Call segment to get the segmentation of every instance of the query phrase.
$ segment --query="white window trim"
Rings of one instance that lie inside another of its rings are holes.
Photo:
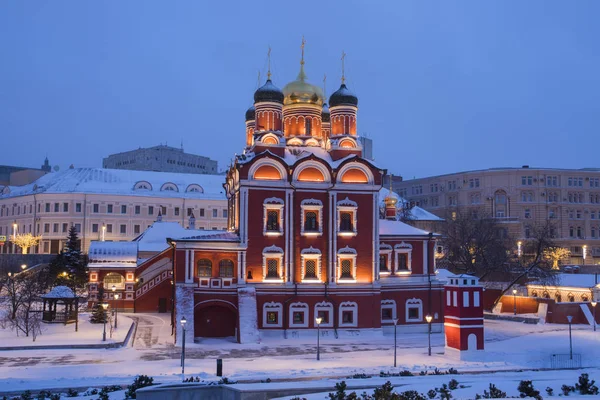
[[[423,320],[423,303],[421,299],[414,298],[406,300],[405,309],[406,322],[422,322]],[[418,317],[417,319],[413,319],[409,318],[409,308],[415,308],[415,305],[418,309]]]
[[[451,291],[447,290],[446,293],[446,306],[451,306]]]
[[[391,275],[392,269],[392,249],[391,245],[381,243],[380,248],[380,254],[382,254],[387,255],[386,259],[386,263],[387,271],[382,271],[380,265],[379,275],[381,275],[386,276]]]
[[[408,275],[412,274],[412,245],[408,244],[409,243],[402,242],[394,246],[395,254],[395,261],[393,275]],[[399,270],[399,254],[407,254],[407,264],[408,270]]]
[[[283,221],[284,201],[280,198],[272,197],[264,200],[263,205],[263,236],[283,236]],[[267,231],[267,214],[269,210],[278,210],[279,218],[279,231]]]
[[[282,328],[282,314],[283,307],[281,303],[272,302],[268,302],[263,305],[263,328]],[[278,313],[277,324],[267,324],[267,312],[271,312],[274,311]]]
[[[347,246],[338,251],[337,258],[337,264],[336,283],[357,283],[357,278],[356,274],[357,268],[356,262],[357,254],[356,250]],[[352,279],[341,278],[341,263],[342,259],[350,259],[352,263]]]
[[[342,302],[339,307],[338,326],[342,328],[347,327],[357,327],[358,306],[356,302]],[[343,311],[353,311],[353,323],[343,323]]]
[[[306,199],[301,201],[301,236],[322,236],[323,232],[323,206],[321,201],[316,199]],[[317,211],[318,227],[318,231],[314,232],[313,231],[307,232],[304,231],[305,221],[305,211]]]
[[[463,307],[465,308],[469,308],[470,306],[470,296],[468,291],[464,291],[463,294]]]
[[[384,323],[393,324],[393,320],[397,318],[397,314],[396,303],[394,300],[382,300],[381,303],[381,312],[380,310],[381,323],[384,324]],[[383,309],[392,309],[392,319],[386,320],[383,319],[381,314],[382,314]]]
[[[264,282],[284,282],[283,269],[283,251],[280,247],[274,246],[267,247],[263,249],[263,263],[262,274]],[[279,259],[278,268],[278,273],[281,278],[267,278],[267,259],[271,258],[275,258]]]
[[[345,199],[337,202],[337,236],[350,237],[357,235],[357,212],[358,204],[347,197]],[[352,212],[353,220],[353,232],[340,232],[341,222],[341,212]]]
[[[311,247],[307,249],[303,249],[301,252],[301,283],[320,283],[322,279],[321,274],[321,263],[322,255],[320,250],[316,249],[311,246]],[[305,268],[305,260],[316,260],[316,272],[317,278],[304,278],[306,269]]]
[[[321,322],[320,326],[325,328],[329,327],[333,327],[334,309],[333,304],[328,302],[321,302],[314,305],[314,312],[315,318],[313,321],[315,327],[317,326],[316,322],[316,318],[318,315],[318,311],[328,311],[329,313],[329,322],[327,323]]]
[[[289,326],[292,328],[307,328],[308,326],[309,308],[307,303],[298,302],[290,304],[289,315]],[[304,314],[303,323],[294,323],[293,316],[294,312],[303,312]]]
[[[477,291],[476,291],[472,294],[474,295],[473,304],[474,307],[480,307],[480,293]]]

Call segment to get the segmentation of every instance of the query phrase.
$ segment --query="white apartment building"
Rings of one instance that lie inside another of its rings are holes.
[[[119,170],[95,168],[75,168],[43,176],[31,184],[20,186],[0,186],[0,240],[5,242],[0,248],[1,253],[20,252],[10,241],[15,233],[32,233],[43,236],[40,245],[30,252],[48,254],[58,253],[62,249],[70,226],[74,226],[79,231],[83,250],[87,252],[91,240],[130,241],[139,235],[161,215],[163,221],[179,222],[183,227],[188,227],[190,215],[194,215],[196,229],[221,230],[227,228],[227,201],[223,190],[224,176],[216,175]]]

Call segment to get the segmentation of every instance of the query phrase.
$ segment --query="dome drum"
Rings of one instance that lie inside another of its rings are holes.
[[[286,107],[283,114],[284,118],[284,131],[286,137],[301,136],[308,136],[320,138],[322,137],[322,125],[320,107],[316,109],[309,107],[300,107],[288,108]]]
[[[282,131],[282,122],[281,105],[276,103],[258,103],[255,105],[256,109],[255,131]]]

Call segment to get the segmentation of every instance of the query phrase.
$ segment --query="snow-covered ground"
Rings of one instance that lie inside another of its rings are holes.
[[[316,361],[316,338],[274,339],[263,339],[262,343],[242,345],[225,340],[211,340],[189,346],[186,350],[186,376],[196,376],[208,380],[216,380],[216,358],[223,358],[224,376],[236,380],[295,379],[314,379],[333,378],[337,381],[356,373],[377,374],[381,371],[397,372],[406,369],[416,373],[425,370],[456,368],[459,372],[476,371],[492,371],[549,368],[552,353],[569,354],[568,327],[563,325],[535,325],[504,321],[486,321],[486,350],[477,361],[462,361],[444,354],[443,334],[432,335],[433,356],[427,357],[427,334],[398,334],[398,368],[393,368],[393,336],[372,335],[321,338],[321,361]],[[131,383],[137,374],[153,375],[156,382],[177,382],[181,381],[180,349],[173,347],[168,315],[135,314],[130,317],[140,319],[134,346],[120,349],[19,351],[4,352],[0,356],[0,392],[45,388],[89,387],[92,381],[95,386]],[[600,331],[594,333],[589,326],[573,326],[573,348],[575,354],[581,354],[583,367],[600,367]],[[525,379],[534,372],[519,374],[520,379]],[[439,377],[416,377],[413,379],[438,379]],[[460,376],[456,379],[473,379]]]
[[[105,344],[123,341],[133,321],[124,315],[118,315],[118,328],[111,333],[109,323],[106,324],[106,342],[102,342],[103,330],[103,324],[93,324],[89,322],[89,314],[82,312],[79,316],[78,331],[75,332],[75,323],[66,325],[41,323],[42,333],[36,337],[35,343],[32,336],[26,337],[23,333],[19,332],[19,337],[16,332],[8,329],[0,329],[0,347],[25,346],[69,345],[76,345]]]

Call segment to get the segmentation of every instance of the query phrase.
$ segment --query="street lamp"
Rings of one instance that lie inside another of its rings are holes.
[[[573,317],[569,315],[567,317],[569,325],[569,334],[570,352],[570,357],[571,361],[573,359],[572,344],[572,332],[571,325]]]
[[[14,222],[12,226],[13,228],[13,240],[16,239],[17,231],[18,226],[16,222],[15,223]]]
[[[394,325],[394,367],[397,367],[397,327],[398,319],[396,318],[393,319]]]
[[[596,301],[592,301],[591,303],[593,310],[593,330],[595,333],[596,329],[596,307],[597,303]]]
[[[522,242],[520,241],[517,242],[518,250],[517,248],[518,252],[518,257],[520,258],[522,255]]]
[[[118,310],[116,306],[116,303],[119,298],[119,294],[114,294],[115,304],[115,308],[114,306],[115,312],[115,317],[114,328],[116,331],[117,327],[117,322]]]
[[[24,270],[28,267],[27,266],[26,264],[22,264],[21,267],[22,270]]]
[[[316,317],[315,322],[316,320],[317,328],[317,360],[320,360],[320,325],[323,319],[321,318],[323,317]]]
[[[428,324],[428,355],[431,356],[431,323],[433,318],[432,316],[428,314],[425,318]]]
[[[514,315],[517,315],[517,311],[516,298],[517,290],[515,289],[512,290],[513,295],[514,311]]]
[[[187,321],[185,317],[183,316],[180,321],[180,322],[182,329],[182,352],[181,361],[182,371],[182,375],[184,375],[185,361],[185,348],[186,330],[185,326],[186,326]]]
[[[102,341],[106,341],[106,321],[107,317],[106,315],[106,311],[108,307],[108,303],[102,303],[101,305],[103,309],[103,323],[104,327],[103,332],[103,337]]]
[[[102,228],[101,241],[105,241],[106,226],[103,223]]]

